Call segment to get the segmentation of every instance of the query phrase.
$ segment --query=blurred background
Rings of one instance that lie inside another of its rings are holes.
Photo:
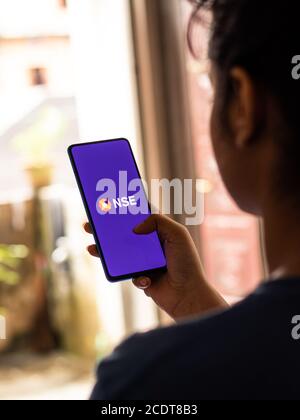
[[[86,218],[66,153],[67,146],[74,142],[124,137],[130,139],[145,179],[159,178],[202,179],[201,187],[206,197],[205,224],[190,230],[200,252],[209,279],[230,302],[238,301],[254,289],[265,274],[260,227],[256,221],[238,211],[225,191],[218,174],[209,139],[209,116],[211,104],[211,88],[207,72],[206,46],[207,26],[197,28],[194,33],[201,54],[197,61],[189,52],[186,37],[190,6],[185,0],[0,0],[0,194],[0,315],[5,317],[7,340],[0,340],[0,399],[87,399],[93,385],[96,362],[109,353],[113,347],[132,332],[141,331],[170,322],[143,294],[133,289],[130,282],[112,285],[105,280],[100,262],[91,258],[85,250],[90,240],[82,231],[82,224]]]

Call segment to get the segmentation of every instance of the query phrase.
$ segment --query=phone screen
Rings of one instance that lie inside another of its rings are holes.
[[[117,139],[103,142],[85,143],[70,146],[69,153],[74,171],[82,196],[98,249],[108,281],[116,281],[126,279],[161,269],[166,268],[166,260],[157,232],[147,235],[138,235],[133,232],[134,227],[141,223],[149,217],[151,213],[148,201],[129,142],[124,139]]]

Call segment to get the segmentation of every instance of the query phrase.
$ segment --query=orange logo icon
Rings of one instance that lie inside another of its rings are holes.
[[[110,211],[112,207],[112,205],[108,198],[103,198],[98,201],[98,204],[99,208],[101,211],[106,213]]]

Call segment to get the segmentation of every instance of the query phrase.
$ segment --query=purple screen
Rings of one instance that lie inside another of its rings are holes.
[[[134,227],[145,220],[150,214],[148,203],[129,144],[125,139],[115,141],[77,145],[72,147],[72,155],[82,188],[96,232],[108,273],[112,277],[120,277],[164,267],[166,262],[158,236],[156,232],[149,235],[138,235],[133,232]],[[129,186],[133,182],[134,189]]]

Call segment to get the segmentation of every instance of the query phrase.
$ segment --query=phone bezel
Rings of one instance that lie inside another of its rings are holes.
[[[131,145],[128,139],[124,138],[115,138],[115,139],[78,143],[70,145],[67,149],[71,164],[75,177],[81,196],[89,222],[92,228],[93,235],[100,258],[106,277],[108,281],[113,283],[134,278],[145,276],[152,276],[160,272],[167,270],[167,266],[158,267],[157,269],[143,271],[141,272],[130,273],[119,276],[112,276],[109,272],[104,256],[101,245],[100,240],[96,234],[96,230],[84,191],[82,183],[76,165],[72,152],[75,147],[79,147],[97,144],[109,143],[110,142],[125,141],[128,145],[136,168],[137,172],[139,178],[142,179],[137,164]],[[148,200],[149,211],[151,215],[151,206]],[[165,253],[162,244],[161,245],[162,250],[165,256]]]

